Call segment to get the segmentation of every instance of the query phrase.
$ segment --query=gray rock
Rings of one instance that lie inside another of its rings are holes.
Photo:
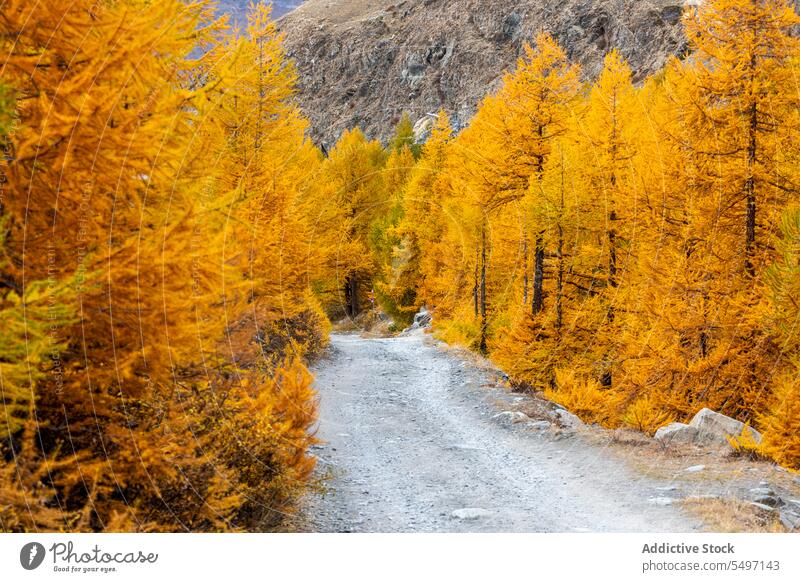
[[[771,488],[767,487],[759,487],[750,489],[750,493],[759,496],[774,495],[775,493]]]
[[[698,429],[683,423],[674,422],[658,429],[654,435],[654,439],[666,444],[690,444],[694,442],[698,435]]]
[[[705,470],[705,465],[700,464],[702,465],[697,465],[691,466],[683,470],[686,472],[691,473],[696,473],[701,472]]]
[[[580,418],[564,409],[559,407],[554,410],[554,415],[560,424],[566,428],[573,429],[578,428],[584,425]]]
[[[683,4],[677,3],[674,5],[665,6],[660,13],[660,17],[665,22],[671,25],[675,25],[680,21],[683,11]]]
[[[543,420],[531,422],[527,425],[529,429],[534,430],[542,431],[543,430],[548,430],[551,426],[550,422]]]
[[[665,506],[673,504],[675,500],[668,497],[660,496],[658,497],[649,498],[648,501],[651,504],[662,506]]]
[[[777,511],[774,507],[763,504],[758,502],[752,501],[750,501],[749,504],[765,512],[774,513]]]
[[[756,496],[753,500],[756,504],[765,505],[774,508],[780,507],[784,505],[784,503],[782,499],[776,495],[772,494],[766,495],[760,495]]]
[[[694,417],[689,425],[697,430],[698,432],[695,442],[708,446],[729,446],[728,437],[736,437],[740,436],[745,428],[745,424],[737,420],[711,410],[707,408],[703,408]],[[757,443],[761,442],[761,434],[751,427],[746,427],[750,434]]]
[[[455,510],[450,514],[452,518],[462,520],[475,520],[488,517],[492,514],[488,511],[481,508],[464,508]]]
[[[415,315],[414,320],[412,327],[417,328],[425,328],[430,326],[432,322],[432,316],[428,310],[424,307],[422,307],[419,312]]]
[[[523,413],[519,411],[504,411],[493,416],[492,420],[503,426],[510,426],[530,421],[531,419]]]
[[[413,129],[414,137],[416,143],[424,143],[430,135],[435,122],[436,116],[430,115],[425,115],[415,122]]]
[[[792,531],[800,531],[800,514],[792,511],[782,511],[780,514],[780,519],[781,523],[787,530]]]

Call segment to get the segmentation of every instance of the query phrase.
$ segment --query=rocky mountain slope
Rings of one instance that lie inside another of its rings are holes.
[[[279,26],[286,34],[287,50],[298,66],[301,105],[312,121],[314,139],[330,146],[344,129],[359,125],[372,137],[385,139],[405,109],[422,128],[429,115],[444,107],[459,128],[471,118],[480,98],[497,86],[504,70],[512,68],[525,42],[531,40],[539,30],[550,31],[562,44],[573,59],[582,65],[586,78],[594,77],[601,67],[604,53],[617,46],[630,62],[638,80],[662,66],[669,55],[681,52],[685,46],[680,19],[685,0],[309,0],[279,20]]]

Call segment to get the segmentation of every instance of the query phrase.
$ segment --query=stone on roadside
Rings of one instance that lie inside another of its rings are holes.
[[[780,520],[782,525],[790,532],[795,531],[800,531],[800,514],[796,513],[792,511],[783,511],[780,515]]]
[[[559,407],[554,410],[554,415],[559,423],[564,427],[570,429],[580,428],[584,424],[579,417],[569,412],[565,409]]]
[[[414,327],[424,328],[430,326],[432,321],[432,316],[428,310],[423,306],[416,315],[415,313],[413,324]]]
[[[408,334],[416,330],[430,328],[432,323],[432,315],[423,305],[415,316],[412,325],[404,329],[402,333],[404,334]],[[442,345],[445,343],[441,342],[436,345]]]
[[[475,520],[488,517],[492,514],[488,511],[481,508],[461,508],[463,509],[454,510],[451,514],[451,518],[462,520]]]
[[[698,430],[695,428],[686,424],[678,422],[674,422],[664,426],[660,427],[654,435],[654,439],[665,444],[692,444],[698,435]]]
[[[695,442],[709,446],[722,446],[729,445],[728,437],[739,437],[747,426],[740,421],[713,411],[707,408],[703,408],[692,419],[688,426],[695,428],[698,432]],[[761,434],[748,425],[747,430],[756,443],[760,443],[762,438]]]
[[[530,429],[539,431],[548,430],[551,426],[551,422],[543,420],[535,421],[531,422],[526,426]]]
[[[780,497],[772,495],[767,495],[765,496],[760,496],[755,498],[754,501],[762,505],[766,505],[775,508],[780,507],[785,504]]]
[[[767,486],[760,486],[756,488],[750,489],[750,493],[757,495],[775,495],[774,490]]]
[[[492,419],[500,425],[510,427],[510,426],[530,421],[531,419],[525,414],[519,411],[504,411],[493,416]]]
[[[749,504],[765,512],[773,513],[776,512],[776,508],[754,501],[750,501]]]

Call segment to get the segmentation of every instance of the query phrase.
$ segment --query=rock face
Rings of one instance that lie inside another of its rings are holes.
[[[592,78],[600,71],[605,53],[616,46],[629,61],[637,81],[661,67],[669,56],[686,50],[680,19],[685,0],[435,0],[309,0],[277,22],[285,34],[287,51],[298,67],[300,104],[312,123],[312,138],[330,147],[344,129],[361,126],[370,137],[386,140],[403,111],[409,112],[421,138],[427,128],[424,119],[442,108],[448,111],[457,130],[467,124],[481,98],[498,87],[503,71],[513,68],[525,42],[532,40],[540,29],[552,33],[574,61],[582,65],[585,78]]]

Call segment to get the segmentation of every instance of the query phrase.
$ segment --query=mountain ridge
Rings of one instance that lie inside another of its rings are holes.
[[[654,0],[639,2],[632,0],[309,0],[277,20],[279,27],[286,35],[286,51],[297,67],[300,105],[312,123],[312,139],[329,147],[345,129],[360,126],[370,137],[386,141],[404,110],[424,129],[426,117],[442,108],[449,113],[456,129],[463,128],[472,116],[480,99],[497,87],[504,71],[512,69],[526,42],[531,42],[540,29],[551,33],[563,46],[572,60],[581,64],[585,78],[592,78],[600,71],[604,55],[616,46],[629,61],[637,81],[662,67],[670,55],[682,53],[686,47],[681,22],[684,0]]]

